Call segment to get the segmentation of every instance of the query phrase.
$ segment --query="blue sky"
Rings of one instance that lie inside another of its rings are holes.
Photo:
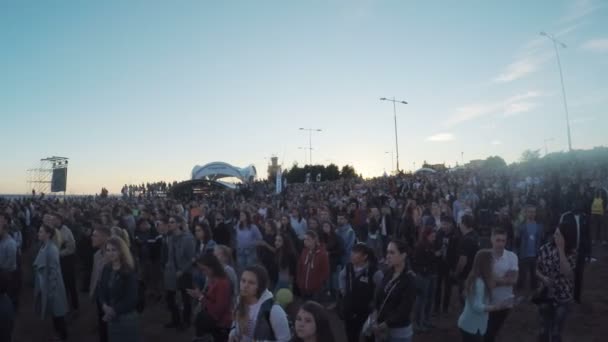
[[[410,103],[397,108],[401,168],[411,169],[425,161],[455,165],[464,151],[464,161],[501,154],[508,162],[516,161],[523,150],[543,148],[545,138],[550,152],[567,149],[563,103],[556,61],[551,42],[538,34],[542,29],[554,34],[569,46],[560,50],[571,119],[573,148],[586,148],[607,144],[608,114],[608,3],[599,0],[561,1],[323,1],[46,1],[0,1],[0,76],[0,158],[1,162],[0,193],[26,193],[26,169],[37,166],[38,159],[53,155],[70,157],[68,193],[96,193],[103,186],[116,193],[124,183],[187,179],[194,165],[219,160],[242,166],[253,163],[263,175],[268,156],[277,155],[287,167],[296,161],[302,165],[309,136],[298,127],[323,128],[323,132],[313,135],[313,162],[351,164],[366,176],[381,175],[384,170],[390,171],[394,140],[392,104],[377,99],[395,96]]]

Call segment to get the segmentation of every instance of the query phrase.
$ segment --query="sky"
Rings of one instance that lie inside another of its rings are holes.
[[[310,136],[299,127],[323,129],[312,134],[312,163],[350,164],[366,177],[377,176],[394,169],[395,138],[392,103],[378,100],[383,96],[409,102],[397,105],[400,168],[409,170],[420,167],[423,161],[452,165],[499,154],[508,162],[516,162],[524,149],[567,150],[566,123],[557,62],[552,42],[538,33],[545,30],[568,46],[559,49],[570,116],[573,148],[579,149],[608,144],[608,2],[600,0],[542,1],[379,1],[357,0],[267,1],[8,1],[0,1],[0,192],[17,194],[31,191],[26,170],[39,166],[39,159],[55,155],[69,157],[67,194],[95,194],[104,186],[116,194],[123,184],[189,179],[193,166],[221,160],[240,167],[254,164],[263,178],[269,158],[276,155],[284,167],[310,162],[305,154]]]

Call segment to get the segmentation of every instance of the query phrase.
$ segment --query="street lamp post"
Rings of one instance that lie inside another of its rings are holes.
[[[394,171],[394,153],[391,151],[386,151],[385,154],[390,154],[391,156],[391,172]]]
[[[384,98],[380,98],[381,101],[388,101],[393,103],[394,115],[394,126],[395,134],[396,156],[396,172],[399,173],[399,156],[398,141],[397,124],[396,107],[396,103],[407,104],[408,104],[408,102],[399,100],[396,100],[394,96],[392,99],[386,98],[382,97]]]
[[[304,165],[306,165],[307,159],[307,150],[309,150],[309,147],[298,147],[299,150],[304,150]]]
[[[565,44],[558,40],[552,35],[543,31],[544,32],[540,32],[540,35],[544,36],[551,40],[553,44],[557,60],[560,78],[562,91],[563,101],[565,110],[566,118],[568,145],[569,151],[572,151],[572,147],[570,127],[569,116],[567,101],[565,89],[561,64],[558,48],[558,44],[563,48],[567,48],[566,44]]]
[[[310,158],[310,162],[311,166],[313,164],[312,159],[312,149],[313,151],[312,144],[312,132],[321,132],[322,130],[323,129],[305,128],[299,128],[299,130],[308,131],[309,133],[309,148]]]

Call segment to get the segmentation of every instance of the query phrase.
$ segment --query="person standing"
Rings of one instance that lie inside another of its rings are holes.
[[[491,296],[491,290],[494,285],[493,268],[494,258],[492,250],[483,249],[477,252],[475,256],[472,268],[464,284],[465,302],[464,309],[458,320],[458,324],[462,337],[462,342],[482,342],[487,330],[488,320],[488,313],[504,309],[507,304],[499,304],[497,305],[489,304],[489,300]]]
[[[310,301],[303,304],[300,308],[296,316],[295,325],[295,335],[292,341],[295,342],[311,342],[334,341],[335,339],[331,326],[329,316],[324,307],[315,302]]]
[[[76,242],[72,232],[63,222],[63,218],[58,214],[56,213],[52,215],[52,221],[53,227],[59,231],[61,239],[61,243],[59,247],[62,276],[73,312],[72,313],[76,314],[79,308],[79,300],[76,282],[76,274],[75,270],[76,262]]]
[[[533,205],[526,208],[526,221],[519,228],[519,232],[516,245],[518,248],[521,275],[518,286],[521,289],[525,289],[529,282],[531,291],[536,289],[536,278],[535,274],[536,270],[536,261],[540,247],[543,243],[544,227],[536,222],[536,209]]]
[[[9,275],[5,273],[0,273],[0,341],[11,342],[15,319],[15,311],[13,303],[8,294],[9,286],[10,282]]]
[[[320,295],[324,284],[329,278],[330,267],[328,255],[324,246],[320,244],[317,234],[313,230],[305,232],[304,243],[304,248],[300,256],[297,269],[297,274],[296,279],[299,291],[302,297],[309,300]]]
[[[17,255],[18,249],[17,244],[9,233],[10,214],[2,213],[0,215],[0,273],[4,275],[3,279],[7,282],[6,287],[6,293],[11,300],[15,312],[18,305],[18,284],[17,259]]]
[[[68,310],[68,306],[64,283],[61,274],[61,269],[59,251],[53,240],[56,231],[53,227],[43,224],[40,228],[38,234],[38,238],[42,245],[33,263],[34,273],[34,311],[41,319],[45,319],[47,315],[51,315],[53,319],[53,325],[59,341],[66,341],[68,336],[65,317]]]
[[[576,244],[578,232],[576,225],[571,223],[561,223],[559,227],[555,232],[552,240],[541,247],[538,261],[536,274],[542,284],[542,288],[536,301],[539,307],[541,327],[538,342],[561,341],[561,334],[573,301],[575,270],[578,265],[577,258]]]
[[[375,318],[375,323],[370,327],[371,331],[378,339],[390,342],[411,342],[413,335],[413,330],[411,322],[411,312],[415,302],[416,296],[415,277],[413,273],[407,270],[406,266],[407,252],[407,245],[404,241],[393,240],[388,244],[386,258],[388,269],[385,273],[382,281],[377,289],[373,307],[374,311],[371,316]],[[363,330],[367,330],[365,326]]]
[[[450,305],[451,296],[453,288],[456,283],[453,277],[458,259],[458,250],[459,242],[454,227],[453,220],[450,216],[443,214],[441,217],[441,228],[437,234],[436,243],[441,253],[438,262],[438,276],[435,301],[435,312],[447,314]]]
[[[341,307],[347,338],[349,342],[358,342],[361,331],[365,321],[371,312],[371,306],[373,301],[376,288],[382,280],[383,276],[373,261],[374,257],[369,248],[364,243],[358,243],[352,249],[350,258],[351,262],[340,272],[339,279],[342,306]]]
[[[604,227],[604,217],[606,204],[603,199],[601,195],[602,190],[596,190],[594,198],[591,205],[591,229],[595,232],[595,237],[592,242],[595,243],[605,245],[607,244],[608,237],[605,231],[606,227]]]
[[[495,286],[491,291],[491,304],[496,305],[502,305],[514,299],[513,287],[517,282],[519,270],[517,256],[512,252],[505,249],[508,238],[508,233],[501,228],[496,228],[492,231],[491,238],[492,249],[494,260],[492,269],[493,273]],[[484,338],[484,342],[494,342],[494,341],[511,310],[509,306],[503,306],[503,309],[490,312],[488,321],[487,330]]]
[[[560,224],[563,223],[570,226],[575,227],[575,245],[577,261],[574,271],[574,301],[580,304],[582,292],[584,270],[586,263],[591,258],[591,235],[588,215],[583,212],[583,200],[577,197],[572,202],[572,210],[563,214],[560,219]]]
[[[93,230],[91,237],[92,246],[96,249],[96,251],[93,257],[93,265],[89,287],[89,296],[95,301],[97,309],[99,342],[108,342],[107,327],[107,322],[103,320],[104,314],[101,303],[98,299],[97,294],[97,289],[103,269],[106,263],[105,256],[105,244],[111,235],[111,230],[103,226],[98,226]]]
[[[138,315],[136,311],[137,297],[137,275],[135,271],[133,258],[124,240],[118,237],[113,236],[108,239],[105,245],[105,255],[108,263],[104,266],[98,286],[97,296],[102,308],[104,315],[103,320],[107,322],[108,326],[108,342],[136,342],[139,340],[138,325]]]
[[[286,342],[290,341],[291,337],[287,315],[280,305],[275,302],[273,295],[268,289],[268,275],[266,270],[261,266],[257,265],[253,265],[245,268],[241,275],[240,282],[240,293],[234,314],[233,324],[229,337],[229,342],[277,341],[278,342]]]
[[[185,219],[180,215],[174,215],[169,220],[169,235],[167,253],[167,261],[164,271],[164,275],[167,304],[171,313],[171,321],[165,325],[165,328],[171,328],[186,329],[190,326],[191,310],[191,300],[186,290],[192,287],[192,275],[191,271],[192,263],[195,253],[195,244],[193,236],[188,229],[182,230],[182,225]],[[176,300],[176,296],[178,291],[180,292],[183,306],[183,311],[180,315]]]
[[[239,223],[235,226],[236,236],[236,245],[237,269],[241,270],[246,267],[255,264],[257,260],[256,248],[258,241],[262,240],[262,236],[261,233],[256,225],[252,223],[251,217],[249,213],[243,210],[239,214]]]
[[[432,329],[431,317],[433,304],[433,297],[437,276],[438,255],[442,252],[435,250],[435,245],[436,235],[434,225],[426,225],[416,246],[411,267],[416,274],[416,300],[414,310],[414,328],[416,332],[426,332]]]
[[[467,214],[462,217],[462,220],[460,226],[460,231],[462,235],[460,239],[459,248],[459,255],[458,262],[456,266],[455,275],[458,281],[459,293],[463,294],[465,280],[466,280],[473,266],[473,262],[476,254],[479,251],[480,247],[479,235],[473,230],[473,217]],[[461,303],[464,303],[464,298],[461,297]]]

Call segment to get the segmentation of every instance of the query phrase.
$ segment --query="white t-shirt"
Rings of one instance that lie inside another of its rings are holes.
[[[495,256],[494,260],[493,273],[496,278],[502,278],[510,271],[518,271],[518,258],[515,253],[507,250],[504,250],[503,254],[500,258]],[[492,291],[492,304],[497,304],[513,297],[513,286],[501,286],[499,287],[495,287]]]

